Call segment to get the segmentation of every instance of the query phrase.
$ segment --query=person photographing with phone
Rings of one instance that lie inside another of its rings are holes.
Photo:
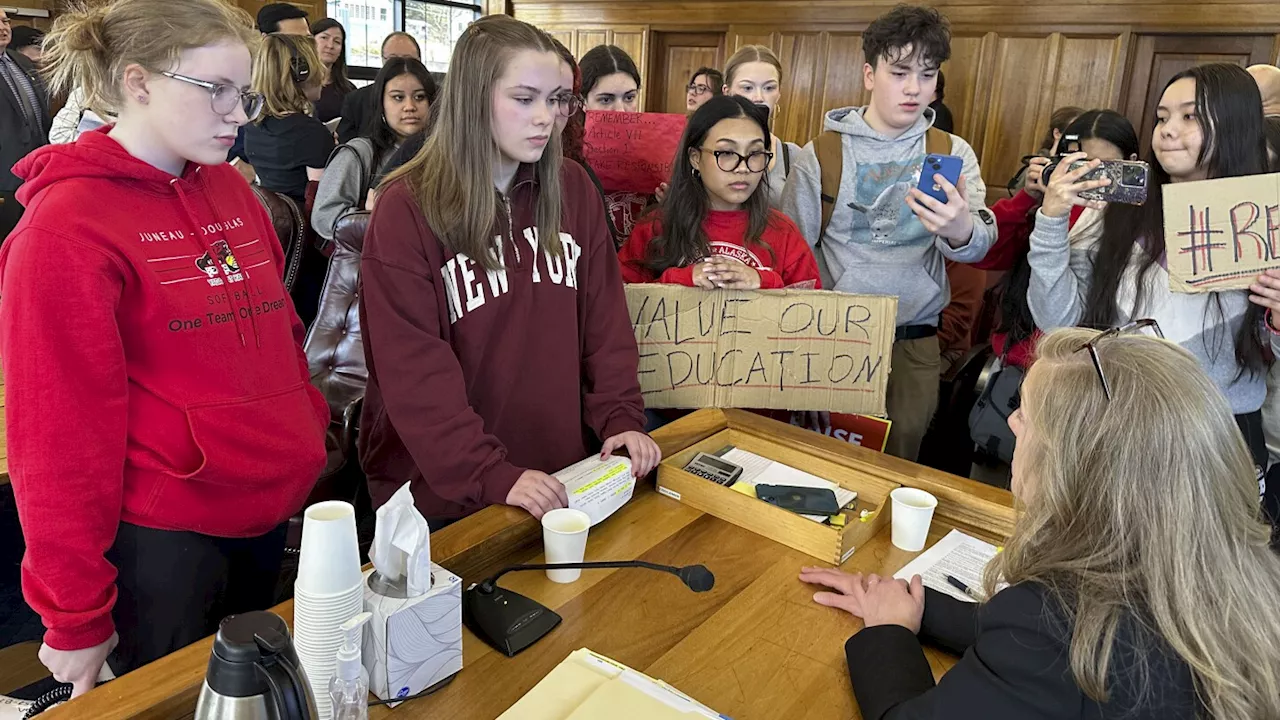
[[[1259,471],[1259,490],[1264,499],[1274,495],[1261,476],[1267,460],[1260,409],[1266,394],[1266,374],[1273,353],[1280,348],[1280,318],[1264,326],[1264,314],[1280,309],[1280,271],[1266,271],[1253,289],[1196,294],[1172,293],[1163,260],[1165,249],[1162,190],[1166,184],[1268,173],[1260,94],[1252,78],[1241,67],[1217,62],[1196,67],[1174,76],[1161,95],[1151,142],[1149,183],[1144,204],[1106,203],[1102,198],[1137,199],[1110,177],[1088,178],[1104,164],[1096,159],[1071,167],[1087,157],[1085,152],[1068,155],[1050,177],[1030,240],[1028,303],[1037,326],[1043,330],[1078,325],[1103,329],[1143,316],[1157,320],[1167,337],[1195,355],[1226,397]],[[1069,215],[1075,206],[1087,208],[1069,231]]]

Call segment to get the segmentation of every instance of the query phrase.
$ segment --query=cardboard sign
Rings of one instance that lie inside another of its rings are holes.
[[[672,285],[642,284],[626,286],[628,305],[640,355],[639,377],[647,408],[702,408],[706,407],[799,410],[825,410],[844,413],[884,414],[886,389],[895,332],[897,298],[805,290],[757,291],[707,290]]]
[[[889,419],[857,414],[830,413],[830,426],[825,428],[814,427],[813,424],[805,422],[806,417],[798,414],[792,416],[792,424],[848,443],[880,452],[884,452],[892,423]]]
[[[1166,184],[1163,188],[1166,253],[1171,289],[1176,292],[1197,293],[1247,288],[1266,268],[1280,267],[1280,173],[1184,183]]]
[[[653,113],[588,112],[586,118],[584,144],[585,158],[601,182],[604,193],[631,192],[646,196],[651,195],[660,184],[669,180],[673,163],[687,120],[686,115]]]

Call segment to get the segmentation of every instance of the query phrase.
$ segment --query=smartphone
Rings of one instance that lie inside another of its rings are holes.
[[[934,175],[940,174],[954,186],[958,184],[963,165],[962,158],[950,155],[929,154],[925,158],[922,168],[918,189],[922,192],[945,204],[948,200],[945,192],[942,187],[934,182]]]
[[[1082,180],[1095,180],[1107,177],[1111,179],[1111,185],[1079,193],[1080,197],[1085,199],[1134,205],[1143,205],[1147,198],[1149,178],[1149,165],[1142,161],[1116,160],[1103,160],[1100,165],[1083,176]],[[1090,162],[1084,159],[1072,163],[1066,170],[1059,168],[1057,162],[1046,167],[1042,175],[1045,186],[1054,172],[1069,172]]]

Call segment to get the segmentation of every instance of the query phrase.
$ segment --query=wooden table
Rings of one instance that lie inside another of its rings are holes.
[[[667,682],[736,720],[796,718],[843,720],[859,717],[847,678],[842,644],[861,626],[853,617],[812,603],[813,588],[797,581],[800,567],[820,564],[813,558],[660,495],[648,484],[638,487],[633,502],[591,532],[586,559],[640,559],[663,564],[705,564],[717,577],[714,591],[695,595],[672,577],[637,569],[585,571],[578,583],[553,584],[539,571],[504,576],[502,585],[548,605],[565,619],[560,627],[516,658],[506,658],[464,631],[464,670],[450,685],[434,695],[407,703],[394,710],[371,708],[370,718],[440,718],[491,720],[508,708],[571,652],[584,646]],[[941,500],[931,532],[931,543],[953,527],[997,541],[1011,530],[1013,517],[1009,493],[735,411],[708,410],[695,414],[655,434],[667,456],[716,432],[729,414],[739,423],[756,423],[775,440],[808,444],[814,454],[933,492]],[[212,643],[207,638],[46,714],[49,719],[190,718]],[[494,506],[433,535],[433,555],[470,584],[508,563],[540,561],[540,528],[527,513]],[[916,555],[893,548],[886,529],[844,563],[844,570],[891,574]],[[932,649],[926,653],[937,676],[951,666],[955,659]],[[287,620],[293,619],[291,601],[274,609]]]

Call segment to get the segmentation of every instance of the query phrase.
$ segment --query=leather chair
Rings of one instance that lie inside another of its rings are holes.
[[[359,417],[368,376],[361,333],[359,309],[359,274],[364,235],[371,217],[369,212],[355,212],[342,217],[335,226],[335,242],[319,304],[318,313],[306,336],[304,346],[312,381],[328,401],[332,418],[325,438],[328,460],[306,504],[330,500],[354,501],[362,483],[355,448]],[[300,547],[302,517],[291,518],[287,547],[295,551]]]
[[[267,190],[256,184],[249,185],[271,218],[274,230],[282,248],[285,259],[284,282],[286,291],[292,291],[300,269],[307,227],[302,211],[293,199],[275,192]]]

